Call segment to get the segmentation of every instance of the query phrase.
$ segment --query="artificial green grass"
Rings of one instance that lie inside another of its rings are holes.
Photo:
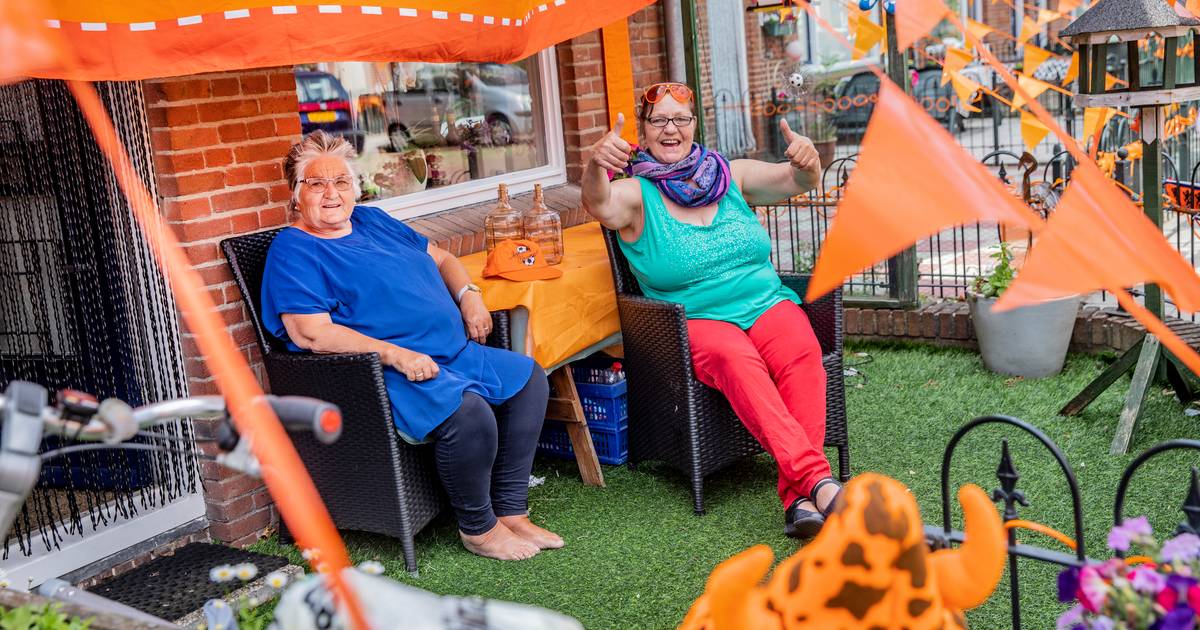
[[[799,547],[784,536],[773,462],[765,456],[747,460],[708,479],[706,517],[693,516],[689,487],[684,476],[661,465],[643,464],[635,472],[622,467],[605,467],[606,489],[583,487],[573,463],[539,459],[533,471],[547,481],[530,492],[533,520],[563,535],[567,548],[545,552],[526,562],[497,562],[474,557],[460,547],[452,521],[443,518],[417,537],[420,578],[406,575],[399,542],[382,537],[349,533],[345,538],[356,561],[379,559],[393,578],[439,593],[482,596],[544,606],[572,615],[589,628],[674,628],[703,589],[707,575],[718,562],[755,543],[770,544],[780,559]],[[846,361],[867,376],[848,379],[847,396],[853,469],[882,472],[906,483],[918,498],[925,522],[940,523],[940,462],[951,433],[974,416],[1008,414],[1034,423],[1058,443],[1074,466],[1082,488],[1087,552],[1094,557],[1108,557],[1103,543],[1112,519],[1113,496],[1122,469],[1137,453],[1164,439],[1194,436],[1196,419],[1184,416],[1179,404],[1155,389],[1128,456],[1107,455],[1129,378],[1122,379],[1078,418],[1060,418],[1054,413],[1104,367],[1101,359],[1071,356],[1063,375],[1039,381],[1006,378],[983,370],[976,353],[925,346],[852,346]],[[989,491],[998,486],[995,476],[1001,435],[1010,436],[1010,446],[1029,505],[1020,514],[1068,533],[1072,532],[1066,483],[1049,453],[1031,439],[1011,429],[980,428],[964,440],[955,455],[952,483],[976,482]],[[1187,492],[1188,465],[1200,459],[1192,453],[1175,453],[1156,459],[1134,479],[1126,514],[1148,514],[1160,535],[1171,532],[1183,516],[1179,509]],[[1023,560],[1020,569],[1024,627],[1050,628],[1063,606],[1054,600],[1055,569]],[[1004,582],[986,604],[968,615],[975,628],[1000,628],[1009,626],[1008,586]],[[255,548],[300,559],[295,550],[269,539]],[[1057,542],[1024,533],[1021,541],[1055,547]]]

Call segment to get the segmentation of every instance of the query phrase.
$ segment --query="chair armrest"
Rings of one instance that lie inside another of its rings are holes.
[[[824,354],[841,354],[843,349],[843,321],[844,315],[842,290],[840,287],[811,302],[805,302],[801,307],[808,317]],[[803,299],[807,290],[811,275],[783,272],[779,274],[784,285],[792,289]]]
[[[279,395],[300,395],[314,397],[334,404],[341,408],[347,424],[353,423],[357,431],[366,423],[372,431],[383,430],[379,435],[391,437],[393,426],[391,407],[383,376],[383,369],[377,353],[316,354],[293,352],[274,352],[264,357],[271,393]]]
[[[685,308],[680,304],[634,295],[620,294],[617,299],[620,316],[626,364],[630,367],[628,371],[637,380],[648,378],[663,385],[684,383],[692,381],[692,360],[689,343]]]
[[[502,349],[511,350],[511,337],[510,316],[509,311],[491,311],[493,323],[492,330],[487,339],[485,345]]]

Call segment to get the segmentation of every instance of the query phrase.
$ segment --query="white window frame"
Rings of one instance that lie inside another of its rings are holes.
[[[550,47],[535,55],[542,114],[542,127],[548,163],[543,166],[388,198],[366,202],[382,209],[396,219],[407,220],[463,206],[494,200],[498,184],[505,183],[513,194],[532,190],[536,183],[547,187],[566,183],[565,145],[564,139],[555,47]]]

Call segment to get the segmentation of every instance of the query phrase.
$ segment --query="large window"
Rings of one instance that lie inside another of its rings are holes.
[[[300,120],[305,133],[321,128],[352,140],[359,154],[357,165],[364,195],[359,199],[381,207],[402,219],[494,197],[496,183],[504,182],[518,192],[536,183],[555,184],[565,181],[561,126],[552,49],[513,64],[479,63],[438,64],[418,62],[388,63],[325,63],[296,66],[296,80]]]

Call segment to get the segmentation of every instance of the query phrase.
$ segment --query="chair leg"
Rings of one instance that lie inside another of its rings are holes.
[[[405,567],[409,574],[414,578],[419,577],[417,563],[414,540],[411,535],[401,536],[402,549],[405,561]]]
[[[692,488],[694,503],[694,511],[697,516],[701,516],[705,515],[703,488],[703,478],[698,475],[694,475],[692,481]]]
[[[851,477],[848,445],[838,445],[839,473],[839,478],[842,483],[849,482]]]
[[[291,534],[285,523],[281,519],[279,525],[279,541],[281,545],[292,545],[295,543],[295,539]]]

